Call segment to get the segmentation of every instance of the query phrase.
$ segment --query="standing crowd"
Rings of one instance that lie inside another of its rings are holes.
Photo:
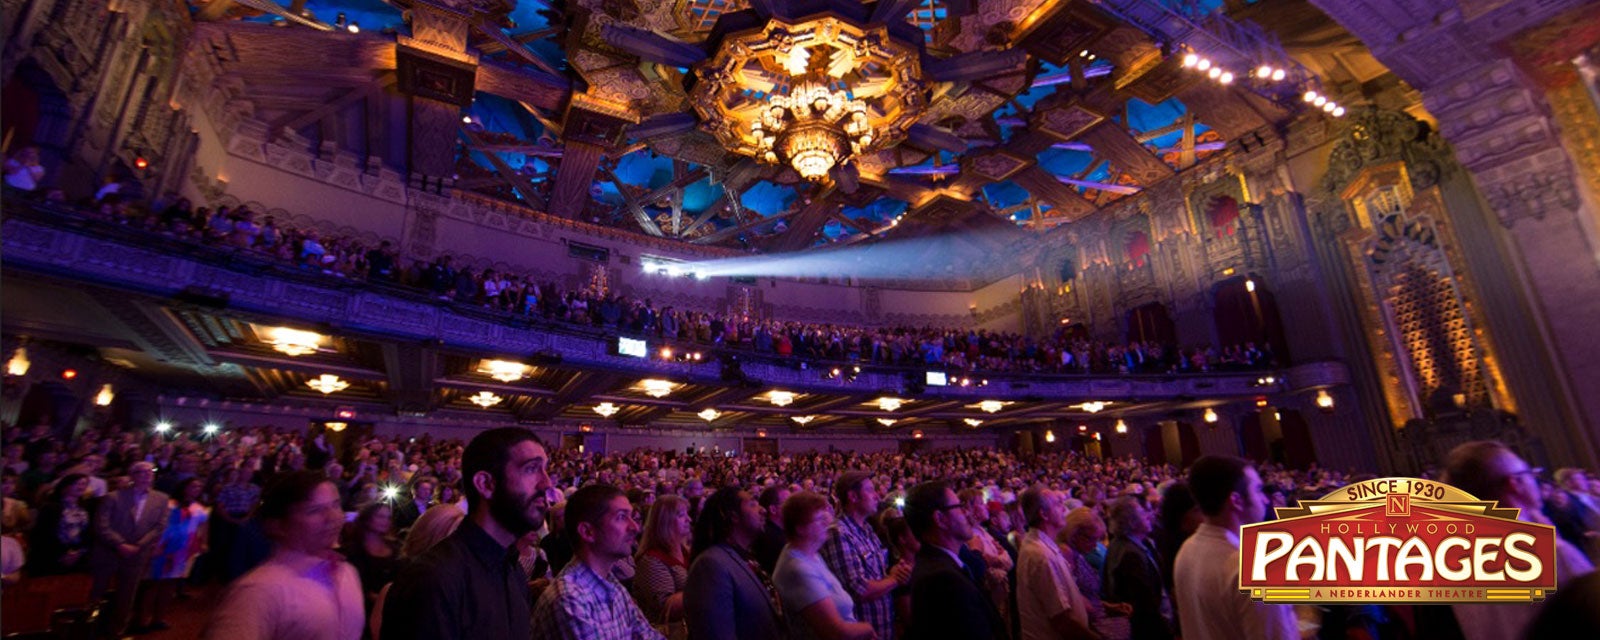
[[[291,434],[260,428],[178,436],[107,429],[63,439],[42,427],[4,430],[6,582],[82,575],[111,635],[160,632],[175,594],[207,580],[226,583],[225,596],[208,621],[205,637],[221,639],[496,638],[889,639],[1208,638],[1389,637],[1517,638],[1574,612],[1560,597],[1595,581],[1591,561],[1599,534],[1596,487],[1581,469],[1562,469],[1550,485],[1514,453],[1493,441],[1461,445],[1442,464],[1443,479],[1481,497],[1519,508],[1525,520],[1554,523],[1562,534],[1557,598],[1542,606],[1330,607],[1317,611],[1254,602],[1237,590],[1238,527],[1270,517],[1270,508],[1320,496],[1359,478],[1326,469],[1293,470],[1214,455],[1184,468],[1056,453],[1020,456],[994,450],[944,450],[915,454],[819,452],[778,456],[651,450],[601,455],[549,449],[528,430],[511,427],[484,431],[469,441]]]

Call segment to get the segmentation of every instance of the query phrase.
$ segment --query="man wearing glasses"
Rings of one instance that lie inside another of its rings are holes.
[[[912,487],[906,498],[905,519],[912,532],[922,543],[911,578],[912,602],[911,619],[907,628],[907,640],[923,640],[935,638],[993,639],[1002,640],[1008,637],[1006,626],[997,610],[981,586],[984,568],[971,563],[981,561],[975,556],[963,557],[963,544],[973,536],[972,527],[962,503],[945,482],[933,481]]]
[[[1543,500],[1539,482],[1540,468],[1532,467],[1502,443],[1494,441],[1475,441],[1459,445],[1447,456],[1444,481],[1480,499],[1497,501],[1499,506],[1519,509],[1518,519],[1528,522],[1551,524],[1542,512]],[[1495,604],[1462,604],[1452,606],[1466,640],[1523,637],[1525,630],[1540,610],[1542,603],[1516,606]],[[1582,552],[1568,542],[1557,538],[1557,570],[1558,590],[1574,579],[1594,570]]]

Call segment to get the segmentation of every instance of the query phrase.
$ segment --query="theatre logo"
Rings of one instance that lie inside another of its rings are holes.
[[[1446,484],[1413,478],[1386,478],[1349,485],[1318,500],[1300,502],[1298,507],[1277,509],[1278,520],[1243,526],[1240,535],[1240,589],[1256,600],[1276,603],[1525,602],[1542,600],[1556,587],[1556,534],[1553,527],[1516,520],[1518,509],[1502,508]]]

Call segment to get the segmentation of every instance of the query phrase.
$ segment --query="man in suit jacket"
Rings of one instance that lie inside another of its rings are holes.
[[[698,640],[778,640],[787,636],[776,588],[749,550],[763,527],[765,516],[756,497],[736,487],[727,487],[717,491],[705,501],[694,529],[695,550],[684,590],[685,619],[689,637]]]
[[[111,605],[109,629],[116,635],[122,635],[128,625],[140,580],[145,577],[168,522],[169,514],[169,496],[153,489],[155,466],[147,462],[136,462],[129,469],[130,487],[108,494],[100,503],[94,518],[97,541],[90,557],[90,565],[93,578],[90,600],[101,600],[115,577],[116,589]]]
[[[911,578],[911,617],[906,633],[907,640],[927,640],[949,638],[1005,640],[1008,636],[1005,623],[981,585],[984,569],[976,556],[962,553],[964,542],[972,537],[973,526],[956,495],[945,482],[933,481],[912,487],[906,499],[905,517],[910,529],[922,543]]]
[[[1132,607],[1130,618],[1132,640],[1169,640],[1174,636],[1170,621],[1170,604],[1166,601],[1163,581],[1156,549],[1148,537],[1152,528],[1151,515],[1134,496],[1125,496],[1112,503],[1110,516],[1113,538],[1108,548],[1106,564],[1106,600],[1127,603]]]

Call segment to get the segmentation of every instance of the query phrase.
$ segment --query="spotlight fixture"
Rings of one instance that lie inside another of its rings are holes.
[[[723,415],[722,413],[713,408],[706,408],[695,415],[708,422],[714,421]]]
[[[267,331],[268,338],[265,342],[270,345],[277,351],[289,356],[301,356],[315,353],[324,337],[314,332],[293,329],[286,327],[275,327]]]
[[[1215,424],[1220,418],[1213,408],[1208,407],[1202,416],[1204,421],[1209,424]]]
[[[306,382],[309,387],[326,395],[349,388],[349,383],[332,374],[322,374],[317,378]]]
[[[1334,102],[1330,101],[1325,104],[1322,107],[1324,111],[1331,114],[1331,113],[1340,106]]]
[[[400,488],[396,485],[386,485],[382,490],[382,499],[388,502],[392,502],[398,499],[400,492]]]
[[[876,420],[881,424],[886,427],[892,427],[899,420],[888,418],[880,418]]]
[[[1331,114],[1335,117],[1342,117],[1347,112],[1343,106],[1339,106],[1334,109]]]
[[[1281,81],[1286,77],[1286,70],[1279,68],[1278,69],[1274,69],[1271,75],[1271,80],[1276,81],[1274,82]]]
[[[1217,79],[1221,84],[1226,85],[1231,84],[1234,79],[1234,75],[1230,72],[1223,72]]]
[[[479,370],[497,380],[508,383],[522,379],[530,368],[523,363],[500,360],[485,360]]]
[[[1212,64],[1210,60],[1206,58],[1200,58],[1198,62],[1194,67],[1200,71],[1206,71],[1212,68]]]
[[[987,413],[993,414],[1002,410],[1006,403],[998,400],[986,400],[978,403],[978,408]]]
[[[1085,402],[1079,405],[1081,409],[1091,414],[1096,413],[1104,409],[1107,404],[1106,402],[1098,401],[1092,401],[1088,402]]]
[[[593,411],[605,418],[609,418],[621,410],[621,409],[611,402],[602,402],[593,407]]]
[[[1207,73],[1208,78],[1216,79],[1223,74],[1223,70],[1219,67],[1212,66]]]
[[[1200,59],[1198,55],[1194,53],[1187,53],[1182,60],[1182,66],[1185,68],[1192,68],[1196,66]]]
[[[1317,95],[1312,101],[1313,106],[1321,107],[1329,101],[1325,96]]]
[[[481,391],[467,399],[474,404],[483,408],[488,408],[498,404],[503,401],[502,397],[488,391]]]
[[[220,430],[220,425],[213,423],[208,423],[203,426],[202,430],[205,435],[209,436],[217,434]]]
[[[903,401],[901,399],[889,397],[884,397],[877,400],[877,406],[882,410],[888,412],[894,412],[903,405]]]
[[[1319,95],[1316,91],[1308,91],[1303,95],[1303,101],[1309,103],[1314,101]]]
[[[971,427],[979,427],[984,421],[980,419],[972,418],[966,418],[962,420],[966,424]]]
[[[1255,72],[1256,77],[1264,79],[1269,78],[1273,72],[1273,68],[1269,65],[1260,65]]]
[[[1125,435],[1128,431],[1128,427],[1125,421],[1120,418],[1115,424],[1115,432],[1120,435]]]
[[[360,31],[360,26],[356,23],[352,22],[347,28],[350,34],[358,34]]]
[[[94,400],[95,405],[103,407],[109,406],[112,403],[114,396],[112,385],[108,383],[103,385],[97,394]]]
[[[775,390],[768,392],[769,400],[774,406],[781,407],[785,407],[793,403],[796,394],[792,392]]]
[[[1253,279],[1246,278],[1245,285],[1247,291],[1252,293],[1256,291],[1256,284]]]
[[[673,382],[657,379],[643,379],[640,384],[645,393],[654,398],[662,398],[668,395],[674,390],[675,386]]]
[[[164,434],[168,433],[172,430],[173,426],[170,422],[163,421],[155,424],[154,427],[154,431],[159,434]]]
[[[811,415],[799,415],[795,416],[791,416],[790,419],[800,425],[804,426],[815,420],[817,416]]]
[[[1320,409],[1327,410],[1333,410],[1335,403],[1334,398],[1325,390],[1319,390],[1315,398],[1315,402]]]

